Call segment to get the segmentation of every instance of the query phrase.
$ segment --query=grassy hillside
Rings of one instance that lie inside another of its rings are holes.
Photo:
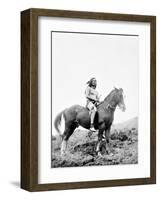
[[[113,128],[118,130],[129,129],[129,130],[133,128],[139,129],[138,128],[138,117],[134,117],[134,118],[128,120],[124,122],[113,125]]]
[[[134,132],[129,131],[133,128],[137,129],[138,125],[137,124],[138,121],[136,117],[132,119],[127,121],[123,123],[115,125],[114,128],[115,132],[112,132],[110,139],[111,152],[112,153],[108,154],[105,149],[105,140],[102,144],[101,149],[102,157],[97,156],[95,149],[96,149],[97,139],[97,132],[89,136],[88,130],[83,130],[77,129],[70,138],[68,142],[68,145],[65,157],[62,159],[60,155],[61,138],[58,136],[54,137],[52,141],[52,167],[67,167],[84,166],[103,165],[107,165],[130,164],[134,164],[138,163],[138,131]]]

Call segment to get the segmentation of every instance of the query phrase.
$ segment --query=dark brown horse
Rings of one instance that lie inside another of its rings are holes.
[[[111,126],[113,122],[114,118],[114,113],[117,106],[123,111],[125,111],[126,107],[125,108],[123,93],[123,89],[119,88],[121,89],[114,88],[104,100],[97,107],[97,113],[95,117],[94,124],[95,129],[98,130],[98,140],[96,148],[96,152],[100,155],[101,155],[100,150],[100,146],[103,138],[103,134],[105,133],[106,147],[106,149],[109,153],[109,138]],[[60,113],[59,113],[55,119],[54,126],[55,124],[55,129],[61,134],[62,138],[61,151],[61,155],[64,155],[66,150],[68,138],[72,135],[74,131],[79,125],[87,129],[91,128],[90,127],[90,118],[88,109],[79,105],[74,105],[64,110]]]

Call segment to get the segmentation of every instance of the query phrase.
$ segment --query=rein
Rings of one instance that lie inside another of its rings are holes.
[[[113,106],[109,103],[107,103],[107,106],[104,106],[103,103],[105,102],[103,101],[97,106],[103,105],[103,108],[104,110],[108,111],[109,108],[113,110],[117,109],[116,108],[116,106]]]
[[[114,110],[116,109],[116,106],[111,106],[113,105],[109,104],[106,106],[107,109],[110,108]]]
[[[116,95],[112,92],[116,91],[114,90],[103,100],[105,101],[100,102],[97,107],[101,105],[102,106],[104,110],[109,111],[109,108],[111,112],[111,110],[115,111],[117,104],[115,106],[111,105],[113,95]]]
[[[104,108],[104,110],[108,111],[109,109],[109,108],[113,110],[113,112],[116,108],[116,106],[112,106],[112,105],[108,103],[106,107],[102,107]]]

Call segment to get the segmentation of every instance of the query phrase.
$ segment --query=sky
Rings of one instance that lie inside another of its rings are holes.
[[[97,91],[102,95],[101,100],[105,98],[114,87],[123,88],[125,96],[126,111],[123,112],[117,108],[114,117],[114,124],[122,122],[132,118],[133,117],[138,116],[138,103],[139,65],[139,40],[138,36],[114,35],[87,34],[79,33],[75,33],[53,32],[52,35],[52,116],[53,122],[56,115],[62,110],[75,104],[79,104],[85,107],[86,101],[84,92],[86,88],[86,82],[92,77],[96,77],[97,81]]]

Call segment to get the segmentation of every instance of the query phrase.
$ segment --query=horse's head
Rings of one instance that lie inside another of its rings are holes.
[[[124,101],[124,96],[123,89],[122,88],[116,89],[118,88],[114,88],[115,94],[115,98],[118,106],[123,112],[127,109],[126,108]]]

